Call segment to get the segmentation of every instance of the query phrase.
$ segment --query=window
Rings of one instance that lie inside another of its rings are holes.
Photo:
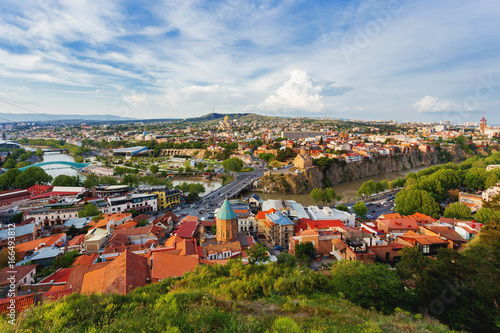
[[[428,254],[430,251],[430,246],[428,245],[424,245],[423,248],[423,252],[421,253],[425,254]]]

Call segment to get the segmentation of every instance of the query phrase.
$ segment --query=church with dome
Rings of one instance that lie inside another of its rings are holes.
[[[226,131],[227,131],[231,130],[232,126],[228,116],[227,114],[224,118],[224,121],[220,121],[219,126],[220,129]]]

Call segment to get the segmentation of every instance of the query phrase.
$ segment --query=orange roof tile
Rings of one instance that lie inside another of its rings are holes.
[[[17,313],[20,313],[29,308],[33,306],[35,302],[35,294],[29,294],[31,295],[19,296],[15,297],[7,298],[0,300],[0,314],[6,314],[10,312],[10,311],[11,310],[6,308],[11,305],[10,300],[13,299],[15,300],[14,305],[15,303],[15,309]]]
[[[93,263],[94,263],[98,256],[98,253],[94,253],[92,254],[86,255],[82,255],[76,258],[75,262],[71,265],[74,267],[79,266],[89,266]]]
[[[144,286],[149,281],[150,275],[147,263],[147,259],[143,257],[126,250],[106,266],[85,274],[83,279],[82,288],[82,293],[114,293],[125,294],[137,287]]]
[[[124,223],[116,227],[115,229],[128,229],[136,227],[138,223],[134,221],[131,221]]]
[[[180,256],[162,252],[157,252],[152,255],[150,262],[152,261],[152,267],[151,274],[153,279],[158,280],[164,279],[168,277],[176,277],[184,275],[187,271],[193,271],[200,263],[199,259],[192,257]]]
[[[81,234],[76,236],[72,239],[68,241],[68,246],[74,246],[82,244],[85,240],[85,234]]]
[[[55,244],[67,235],[64,233],[60,233],[51,236],[42,238],[24,243],[21,243],[16,245],[16,249],[21,252],[27,252],[25,251],[35,250],[36,248],[45,247],[51,246]]]

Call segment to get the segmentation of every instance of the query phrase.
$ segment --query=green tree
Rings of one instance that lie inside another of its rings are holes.
[[[224,169],[226,172],[231,171],[236,172],[240,172],[243,166],[243,161],[242,161],[238,158],[234,157],[228,159],[221,163]]]
[[[30,187],[36,184],[35,180],[28,174],[25,172],[23,172],[17,176],[14,183],[14,187],[21,189],[25,189]]]
[[[396,272],[386,265],[380,264],[364,264],[358,261],[341,261],[333,264],[330,273],[330,284],[333,291],[340,292],[349,300],[366,308],[373,308],[388,313],[392,313],[396,307],[400,307],[407,302],[411,296],[406,292],[404,286]]]
[[[484,207],[483,207],[477,211],[474,216],[475,221],[485,224],[489,222],[493,217],[494,216],[494,212],[492,209]]]
[[[266,262],[269,256],[268,252],[268,248],[262,243],[253,243],[251,247],[246,250],[248,258],[249,263],[251,264],[255,264],[258,262],[262,262],[260,263]]]
[[[133,209],[128,210],[126,213],[128,213],[132,214],[132,218],[134,218],[140,215],[140,214],[137,210]]]
[[[139,185],[140,181],[140,177],[138,175],[130,174],[125,174],[121,182],[123,185],[127,185],[131,187],[135,187]]]
[[[3,167],[7,169],[11,169],[16,167],[17,162],[16,160],[12,158],[8,158],[4,163]]]
[[[395,197],[395,211],[403,215],[412,215],[418,212],[424,214],[432,216],[436,218],[439,217],[439,207],[432,196],[427,192],[423,190],[409,189],[402,189]]]
[[[18,212],[11,217],[10,222],[10,223],[15,224],[21,223],[23,221],[24,217],[24,213],[22,212]]]
[[[78,213],[78,215],[80,218],[85,217],[96,216],[100,214],[100,212],[95,204],[86,204]]]
[[[37,148],[36,152],[36,156],[39,158],[43,157],[44,155],[44,153],[42,149],[41,148]]]
[[[340,204],[341,205],[337,205],[335,208],[338,210],[342,211],[349,212],[349,208],[347,206]]]
[[[296,258],[300,260],[307,261],[311,261],[315,259],[316,257],[316,250],[312,242],[302,242],[297,244],[296,244],[294,249]]]
[[[75,162],[78,163],[83,163],[84,161],[83,157],[81,156],[76,156],[75,158]]]
[[[149,222],[145,219],[141,219],[139,222],[138,220],[137,227],[141,227],[146,226]]]
[[[105,176],[100,178],[100,185],[117,185],[118,183],[118,181],[114,178],[109,176]]]
[[[8,169],[4,174],[0,175],[0,186],[2,186],[2,188],[6,189],[13,185],[17,177],[17,176],[21,174],[21,171],[17,169]]]
[[[372,180],[370,180],[363,183],[358,191],[357,190],[356,196],[369,196],[371,195],[379,192],[379,188],[377,185],[377,183]]]
[[[93,174],[89,174],[83,182],[83,187],[90,189],[91,188],[99,185],[99,181],[100,181],[98,176]]]
[[[317,203],[322,202],[323,200],[323,191],[319,188],[314,188],[310,193],[310,197]]]
[[[151,168],[149,168],[153,175],[156,175],[158,173],[159,169],[160,168],[156,165],[154,164],[149,167]]]
[[[464,220],[470,220],[471,218],[471,212],[470,208],[466,205],[462,203],[457,202],[451,204],[445,209],[444,213],[444,217],[448,218],[452,218]]]
[[[10,252],[8,248],[4,248],[0,253],[0,269],[7,267],[8,267],[11,261],[11,256]],[[14,258],[16,263],[20,261],[22,259],[21,254],[17,248],[14,248]]]
[[[368,209],[363,201],[357,201],[353,206],[353,210],[357,217],[358,216],[364,217],[368,213]]]
[[[336,201],[341,199],[341,197],[337,195],[333,188],[326,188],[324,191],[323,196],[325,201],[329,203],[333,202],[331,201]]]
[[[80,181],[78,176],[60,175],[59,175],[54,178],[54,180],[52,184],[54,186],[80,186]]]

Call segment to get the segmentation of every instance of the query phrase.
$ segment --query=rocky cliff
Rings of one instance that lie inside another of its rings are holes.
[[[410,154],[384,157],[381,157],[371,160],[346,164],[335,164],[323,171],[319,167],[315,167],[299,174],[290,173],[265,175],[261,178],[260,189],[269,193],[278,193],[301,194],[309,193],[313,188],[323,188],[327,186],[333,186],[340,183],[370,177],[384,173],[398,171],[423,166],[428,166],[442,162],[462,160],[471,157],[461,149],[454,149],[446,152],[436,153],[437,152],[423,153],[419,151],[414,151]]]

